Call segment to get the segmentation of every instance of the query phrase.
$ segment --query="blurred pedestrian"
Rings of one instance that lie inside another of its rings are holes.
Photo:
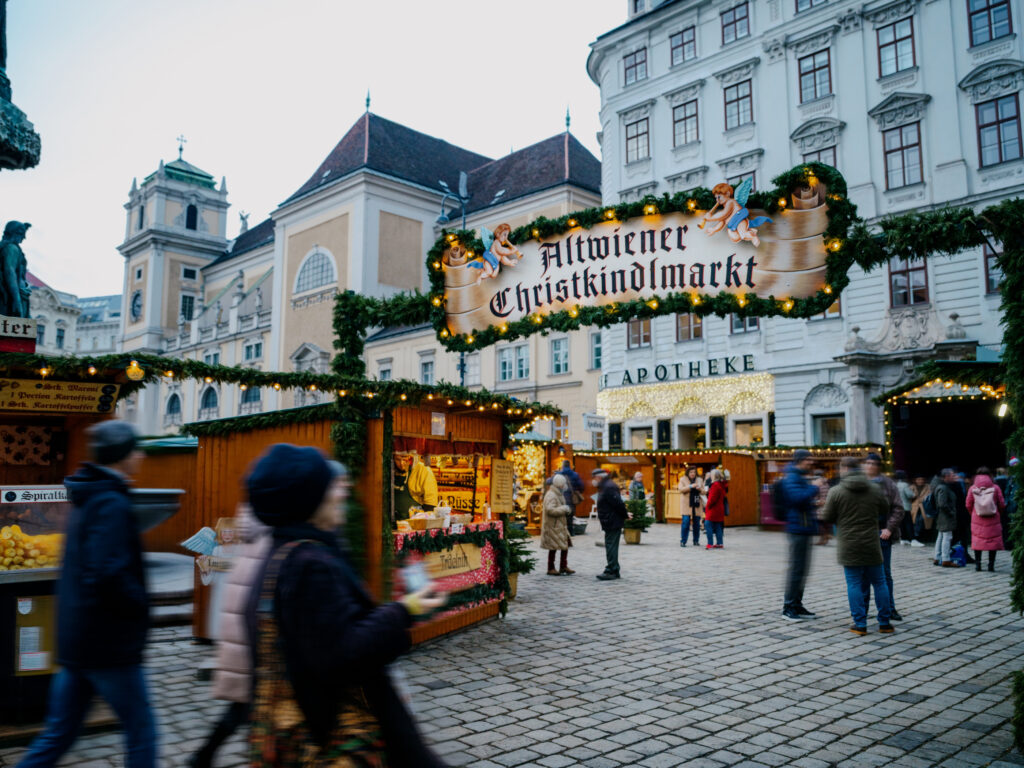
[[[946,567],[958,567],[951,559],[951,549],[954,532],[957,524],[956,496],[954,488],[956,480],[953,470],[949,468],[943,468],[937,477],[933,479],[931,486],[932,499],[931,503],[936,510],[935,527],[937,534],[934,556],[934,564]]]
[[[842,457],[840,464],[841,481],[829,493],[823,513],[824,521],[838,525],[837,560],[844,569],[849,606],[853,622],[848,631],[860,636],[867,635],[867,613],[871,589],[874,588],[879,633],[893,634],[889,594],[883,566],[882,541],[878,532],[878,519],[891,513],[892,504],[877,483],[870,481],[860,469],[858,460],[854,457]]]
[[[680,478],[678,488],[682,495],[681,546],[685,548],[691,529],[694,547],[699,545],[701,520],[704,516],[704,512],[707,490],[702,479],[698,474],[696,467],[690,466]]]
[[[818,524],[815,503],[824,480],[818,477],[812,482],[807,479],[814,463],[808,450],[798,449],[794,452],[792,462],[787,466],[784,477],[779,481],[781,501],[784,509],[789,547],[789,562],[782,615],[789,620],[816,618],[815,614],[804,607],[803,597],[807,574],[810,568],[811,550],[814,537],[818,531]]]
[[[551,480],[551,485],[543,498],[540,548],[548,551],[548,576],[570,575],[576,572],[568,568],[567,559],[568,548],[572,546],[568,524],[571,507],[565,502],[565,493],[568,488],[568,482],[564,474],[555,474]],[[555,569],[555,552],[560,552],[560,570]]]
[[[634,475],[632,480],[629,485],[628,491],[630,500],[646,500],[646,490],[644,485],[642,472],[637,471]]]
[[[446,603],[431,585],[390,604],[374,605],[338,535],[350,486],[346,469],[313,448],[276,444],[258,460],[248,479],[250,504],[256,517],[273,528],[272,550],[246,608],[247,629],[256,656],[250,742],[256,765],[384,765],[403,768],[417,768],[443,765],[426,746],[391,681],[387,666],[410,648],[410,624]]]
[[[967,564],[973,563],[974,559],[971,555],[970,549],[971,537],[971,517],[966,505],[967,490],[968,486],[965,473],[961,471],[954,470],[952,481],[948,485],[954,493],[956,501],[956,525],[953,535],[953,546],[958,544],[963,547]]]
[[[722,472],[716,468],[707,474],[710,487],[708,491],[707,504],[705,511],[705,523],[707,544],[705,549],[723,549],[723,536],[725,515],[726,493],[726,484]]]
[[[237,507],[235,519],[235,533],[239,542],[239,548],[232,562],[221,607],[220,630],[217,647],[216,667],[213,674],[212,697],[230,702],[203,745],[190,760],[190,768],[210,768],[216,751],[239,727],[248,722],[250,716],[252,697],[253,654],[246,626],[245,613],[251,592],[269,552],[271,543],[271,529],[255,518],[249,505],[244,503]]]
[[[127,768],[152,768],[156,765],[157,736],[142,664],[149,622],[149,608],[140,536],[128,488],[143,459],[134,428],[126,422],[113,420],[98,423],[86,431],[91,460],[64,481],[72,508],[66,531],[64,559],[57,587],[57,672],[52,680],[45,731],[35,739],[17,767],[34,768],[54,765],[74,743],[94,695],[106,700],[123,725]]]
[[[592,471],[592,483],[598,489],[597,510],[599,520],[605,537],[606,569],[595,578],[604,581],[620,579],[620,567],[618,559],[619,543],[628,514],[619,487],[610,477],[606,470],[598,468]]]
[[[580,476],[571,466],[569,461],[564,459],[559,473],[565,477],[567,481],[567,487],[565,491],[566,501],[571,510],[569,518],[570,528],[578,506],[584,501],[584,494],[585,486]]]
[[[910,546],[923,547],[925,538],[930,536],[930,531],[934,524],[934,520],[928,517],[923,507],[924,501],[931,492],[927,479],[920,475],[915,477],[911,487],[913,494],[910,513],[914,528],[914,539]]]
[[[990,470],[986,467],[981,467],[976,472],[973,483],[967,494],[966,505],[971,514],[971,536],[974,552],[976,571],[981,571],[981,552],[988,552],[988,572],[994,572],[996,553],[1004,548],[1003,531],[1000,517],[1006,506],[1002,491],[992,478]]]
[[[1010,507],[1011,501],[1010,492],[1010,479],[1006,467],[997,467],[993,481],[997,486],[1002,494],[1005,503],[1000,515],[1000,521],[1003,534],[1004,548],[1008,550],[1012,548],[1009,544],[1010,517],[1011,513]]]
[[[902,500],[895,482],[881,473],[882,460],[879,454],[870,451],[866,457],[863,465],[866,476],[881,489],[889,505],[888,513],[878,517],[878,525],[885,577],[890,604],[890,617],[894,620],[902,620],[902,617],[896,609],[894,597],[894,587],[891,566],[892,546],[900,542],[901,523],[905,514]]]
[[[893,477],[904,513],[901,523],[901,544],[908,547],[915,539],[914,522],[912,514],[912,506],[915,493],[914,487],[903,470],[896,470]]]

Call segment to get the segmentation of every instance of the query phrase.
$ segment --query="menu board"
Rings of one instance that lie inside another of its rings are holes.
[[[0,378],[0,410],[32,412],[93,413],[113,413],[120,386],[108,383],[70,382],[47,380],[31,380]]]
[[[493,514],[512,514],[514,510],[513,498],[514,476],[514,470],[512,462],[496,458],[492,460],[491,481],[491,508]]]

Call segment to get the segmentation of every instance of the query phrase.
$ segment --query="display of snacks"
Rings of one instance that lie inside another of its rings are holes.
[[[0,571],[20,570],[47,567],[56,567],[59,563],[63,551],[64,535],[59,533],[31,535],[24,533],[18,524],[0,527]]]
[[[0,491],[0,572],[58,568],[62,561],[64,542],[63,531],[70,509],[64,486],[1,486]]]

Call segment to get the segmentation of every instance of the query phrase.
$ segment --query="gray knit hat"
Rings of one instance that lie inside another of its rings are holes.
[[[106,420],[87,428],[88,448],[94,462],[100,465],[108,465],[115,464],[127,457],[136,448],[138,440],[137,434],[133,426],[125,421],[117,420]]]

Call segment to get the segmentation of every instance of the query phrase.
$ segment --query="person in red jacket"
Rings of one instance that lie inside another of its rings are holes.
[[[705,524],[707,544],[706,549],[718,549],[723,548],[723,537],[727,488],[723,474],[720,470],[716,469],[710,472],[706,481],[710,482],[705,513]]]

